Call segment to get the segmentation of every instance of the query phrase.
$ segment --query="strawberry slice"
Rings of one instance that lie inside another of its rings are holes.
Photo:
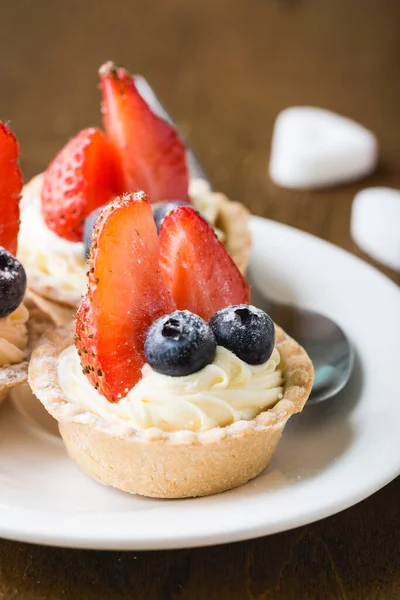
[[[144,339],[149,326],[159,317],[175,310],[175,305],[163,280],[159,267],[159,243],[151,207],[144,192],[118,197],[102,211],[94,228],[88,275],[88,289],[77,312],[75,344],[80,354],[83,371],[97,390],[111,402],[119,402],[141,377],[141,369],[144,363]]]
[[[111,198],[116,196],[122,192],[122,178],[117,156],[113,147],[104,134],[97,128],[88,128],[81,131],[77,136],[70,140],[51,163],[45,173],[41,196],[43,217],[48,227],[58,235],[76,243],[83,240],[83,221],[94,209],[107,203]]]
[[[179,310],[187,309],[208,321],[215,312],[224,307],[235,304],[248,303],[250,298],[249,288],[244,278],[222,244],[217,238],[212,228],[193,208],[185,206],[179,206],[165,217],[161,226],[160,241],[160,266],[166,284]]]
[[[118,151],[123,168],[125,179],[125,190],[130,191],[144,190],[153,202],[173,200],[188,201],[188,176],[185,147],[178,137],[176,132],[170,125],[153,113],[136,88],[132,77],[124,68],[118,68],[111,62],[107,62],[99,70],[103,98],[102,107],[104,126],[108,136]]]
[[[15,136],[7,126],[0,122],[0,245],[15,256],[17,251],[17,240],[19,228],[19,202],[21,195],[23,181],[22,174],[17,162],[19,154],[19,147]]]

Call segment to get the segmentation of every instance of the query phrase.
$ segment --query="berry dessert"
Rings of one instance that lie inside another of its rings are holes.
[[[88,286],[78,310],[74,331],[70,325],[49,332],[37,345],[30,364],[29,382],[34,393],[57,421],[68,452],[87,474],[102,483],[132,493],[161,498],[176,498],[209,495],[242,485],[260,473],[269,462],[289,417],[303,408],[310,392],[313,378],[313,367],[305,351],[272,322],[268,315],[249,304],[249,288],[243,276],[208,222],[192,206],[178,205],[163,218],[158,235],[151,205],[144,191],[116,198],[102,210],[93,228],[88,270]]]
[[[17,240],[19,228],[19,205],[22,186],[22,175],[18,165],[19,150],[17,141],[10,129],[0,122],[0,401],[6,396],[10,388],[27,380],[28,362],[29,349],[37,339],[47,321],[40,312],[31,307],[31,312],[23,301],[26,288],[26,275],[23,266],[15,257],[17,249]]]
[[[24,187],[21,205],[21,228],[19,240],[19,256],[27,271],[29,289],[45,311],[57,310],[53,303],[77,309],[86,284],[87,261],[91,245],[93,225],[101,209],[112,199],[122,194],[143,190],[150,199],[158,232],[163,218],[177,205],[193,205],[210,223],[242,272],[247,268],[250,246],[247,209],[239,203],[229,201],[224,195],[212,192],[208,183],[201,179],[189,179],[185,148],[172,126],[153,113],[136,88],[133,77],[125,70],[109,62],[103,65],[99,71],[102,96],[102,113],[105,132],[93,127],[85,129],[67,143],[48,167],[45,173],[35,177]],[[63,313],[58,321],[63,322]]]

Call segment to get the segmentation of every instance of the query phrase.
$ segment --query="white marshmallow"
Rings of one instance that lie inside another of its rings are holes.
[[[276,184],[286,188],[303,189],[330,186],[362,178],[375,170],[378,156],[378,143],[375,135],[360,124],[327,110],[313,107],[300,106],[286,109],[279,114],[276,120],[273,134],[271,156],[269,169],[271,178]]]
[[[373,258],[392,269],[400,271],[400,191],[395,189],[383,187],[371,187],[363,190],[356,194],[352,205],[351,226],[351,233],[354,240],[359,247]]]

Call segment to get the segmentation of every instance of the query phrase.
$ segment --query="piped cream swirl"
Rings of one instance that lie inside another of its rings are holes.
[[[29,311],[22,302],[17,309],[7,316],[0,319],[0,368],[6,365],[17,364],[25,360],[28,337],[27,322],[29,318]]]
[[[167,432],[186,430],[197,432],[205,431],[215,427],[223,427],[240,420],[250,420],[262,411],[275,405],[282,393],[282,374],[278,367],[280,359],[279,353],[275,348],[268,362],[255,366],[249,365],[240,359],[227,349],[218,346],[214,361],[198,372],[184,377],[171,377],[157,373],[147,363],[142,370],[142,378],[118,404],[111,404],[95,390],[81,370],[80,362],[75,347],[71,346],[62,353],[59,360],[58,372],[60,385],[66,398],[72,403],[82,405],[87,411],[95,414],[110,422],[124,422],[139,430],[155,427]]]

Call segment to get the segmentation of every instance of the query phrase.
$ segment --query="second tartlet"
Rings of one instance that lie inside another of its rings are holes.
[[[48,303],[43,303],[43,309],[55,310],[51,302],[76,309],[85,286],[88,247],[92,226],[99,209],[116,196],[122,193],[144,190],[152,203],[156,220],[158,213],[165,213],[171,203],[190,203],[210,222],[240,270],[244,272],[248,263],[251,241],[248,225],[248,211],[241,203],[231,201],[222,194],[213,192],[205,180],[189,178],[186,161],[186,150],[173,128],[153,113],[137,90],[131,74],[107,62],[100,70],[103,116],[105,133],[96,128],[89,128],[82,131],[63,148],[44,173],[35,177],[24,187],[21,205],[21,228],[19,240],[19,257],[25,266],[28,277],[28,287],[38,298],[43,297]]]

